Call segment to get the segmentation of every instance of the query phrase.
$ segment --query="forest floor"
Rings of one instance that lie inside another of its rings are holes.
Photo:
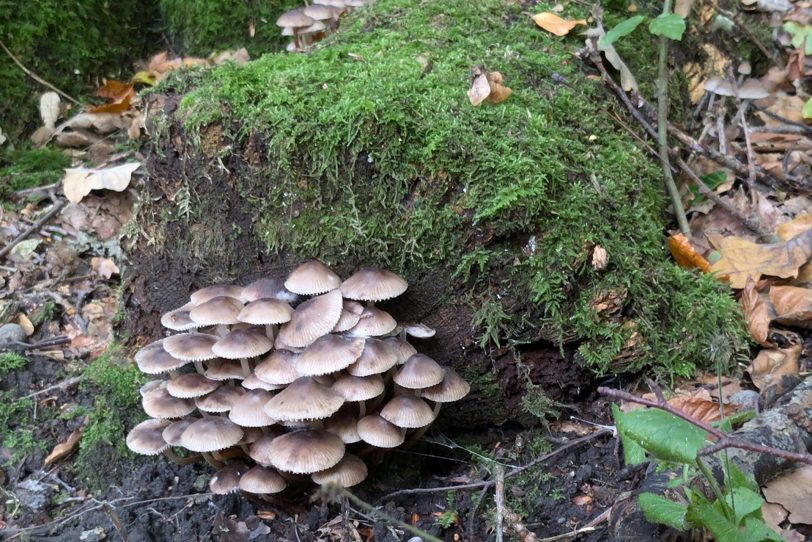
[[[369,479],[354,492],[362,503],[302,486],[266,501],[240,494],[214,495],[207,489],[212,470],[206,465],[180,465],[163,458],[135,456],[124,447],[124,436],[136,421],[132,413],[143,378],[133,367],[130,348],[140,338],[120,336],[123,251],[137,204],[136,184],[143,182],[143,122],[133,84],[108,82],[99,91],[109,104],[65,118],[66,107],[52,91],[42,101],[43,128],[33,135],[36,147],[2,169],[0,223],[0,427],[0,540],[301,540],[404,541],[413,536],[398,521],[448,541],[493,541],[505,532],[523,540],[608,540],[613,528],[608,516],[614,505],[629,498],[645,476],[647,465],[625,466],[617,438],[594,424],[612,425],[610,401],[596,392],[598,385],[637,384],[637,377],[592,379],[567,384],[580,391],[559,399],[557,419],[540,428],[512,421],[497,428],[464,429],[445,419],[416,446],[394,452],[372,467]],[[713,421],[720,401],[729,409],[744,408],[726,401],[733,396],[755,398],[761,409],[769,408],[807,376],[811,366],[810,309],[812,206],[809,199],[812,138],[805,84],[811,72],[800,33],[809,34],[810,5],[800,2],[778,17],[779,40],[767,45],[777,60],[757,73],[742,59],[723,57],[698,71],[728,73],[728,78],[696,76],[694,113],[675,139],[715,150],[686,157],[682,195],[688,210],[690,240],[673,234],[667,241],[677,262],[726,277],[740,302],[750,335],[758,347],[727,374],[703,374],[673,386],[672,401],[702,421]],[[793,502],[810,498],[799,468],[791,490],[772,492],[762,511],[766,522],[792,542],[811,536],[810,517],[795,509]],[[212,60],[153,57],[142,73],[154,79],[183,65],[247,60],[239,50]],[[601,78],[598,67],[584,58],[584,69]],[[494,495],[508,498],[509,506],[494,503]],[[68,164],[83,169],[61,174]],[[645,128],[628,128],[643,135]]]

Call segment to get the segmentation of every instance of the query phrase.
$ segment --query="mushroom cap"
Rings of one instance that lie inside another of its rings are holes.
[[[267,415],[263,409],[264,405],[271,399],[271,394],[267,391],[260,389],[255,389],[247,392],[234,402],[228,416],[231,421],[243,427],[263,427],[272,425],[276,422]]]
[[[356,325],[360,319],[364,308],[360,303],[349,300],[344,300],[341,315],[338,322],[331,331],[335,333],[346,331],[350,329]]]
[[[275,426],[269,429],[250,445],[249,452],[249,456],[260,465],[267,466],[271,466],[270,445],[273,440],[286,432],[284,430]]]
[[[168,337],[163,340],[163,347],[169,354],[176,358],[189,361],[203,361],[215,358],[217,355],[212,352],[212,346],[220,339],[217,336],[203,333],[192,332],[188,333],[179,334]]]
[[[382,340],[393,347],[397,353],[398,360],[398,364],[403,364],[410,357],[418,352],[411,344],[404,339],[402,339],[398,336],[391,336]]]
[[[255,369],[255,373],[258,378],[270,384],[277,385],[285,385],[289,384],[300,377],[296,369],[296,361],[300,354],[294,353],[288,350],[275,350],[262,359]]]
[[[221,386],[209,395],[195,399],[195,404],[198,409],[204,412],[211,413],[219,413],[228,412],[232,407],[236,400],[238,400],[247,390],[239,386]]]
[[[386,335],[392,332],[397,326],[396,320],[388,313],[375,307],[366,307],[360,318],[358,323],[347,332],[351,335],[365,337],[376,337]]]
[[[318,338],[299,356],[295,363],[296,369],[301,376],[318,376],[332,373],[342,370],[356,361],[361,355],[364,349],[364,339],[329,334]]]
[[[169,381],[163,380],[153,380],[147,382],[139,388],[139,392],[142,397],[151,392],[161,387],[165,388],[168,382]]]
[[[341,374],[336,379],[332,385],[332,389],[342,395],[347,402],[364,401],[372,399],[382,394],[385,388],[384,381],[380,374],[376,374],[364,377]]]
[[[209,486],[211,492],[220,495],[236,492],[240,489],[239,484],[242,475],[248,470],[247,466],[241,463],[231,463],[219,469],[210,479]]]
[[[314,482],[320,485],[327,485],[331,483],[335,483],[341,487],[350,487],[358,484],[365,480],[368,474],[368,470],[366,464],[357,456],[350,454],[345,454],[339,463],[329,469],[311,474],[311,477]]]
[[[446,368],[443,380],[437,385],[424,389],[420,392],[420,396],[435,402],[440,403],[451,402],[459,400],[466,396],[470,391],[470,384],[452,369]]]
[[[393,398],[384,406],[380,412],[380,416],[390,422],[399,427],[406,428],[416,428],[425,426],[431,423],[434,419],[435,415],[431,407],[423,400],[413,395],[401,395]]]
[[[266,353],[273,348],[273,343],[261,328],[250,328],[234,329],[225,336],[217,341],[212,347],[212,352],[217,356],[227,359],[235,359],[255,357]]]
[[[351,376],[364,377],[385,372],[397,364],[398,358],[397,353],[391,345],[381,340],[380,339],[365,339],[365,345],[363,353],[356,362],[348,367],[347,371]]]
[[[242,380],[241,384],[245,389],[250,390],[260,389],[268,391],[273,391],[281,389],[285,387],[284,385],[271,384],[266,382],[258,377],[255,372]]]
[[[408,284],[403,278],[390,271],[377,268],[368,267],[360,269],[342,283],[340,288],[343,297],[359,301],[381,301],[397,297],[407,290]]]
[[[212,285],[198,290],[191,294],[190,299],[194,305],[199,305],[215,297],[224,296],[239,299],[242,293],[243,288],[235,285]]]
[[[195,452],[211,452],[228,448],[238,443],[243,438],[243,430],[237,425],[224,417],[212,416],[197,420],[188,426],[181,436],[181,443],[183,447]]]
[[[227,325],[239,323],[237,316],[243,308],[243,304],[239,300],[232,297],[222,296],[217,296],[197,305],[190,310],[189,315],[192,320],[202,326],[221,325]]]
[[[417,323],[409,324],[404,323],[402,326],[403,331],[408,335],[412,337],[419,338],[431,338],[436,334],[436,330],[426,325],[421,323]]]
[[[191,362],[189,360],[185,360],[174,357],[170,354],[160,345],[155,346],[151,345],[144,348],[137,352],[135,356],[136,364],[141,372],[151,375],[154,375],[178,369]]]
[[[321,32],[327,28],[323,21],[316,20],[310,25],[300,30],[300,34],[308,34]]]
[[[258,465],[251,468],[240,477],[239,484],[239,489],[254,494],[271,494],[283,491],[287,485],[283,477],[273,469]]]
[[[243,369],[241,363],[236,360],[217,359],[208,361],[205,376],[210,379],[216,381],[221,381],[233,379],[241,380],[245,378]]]
[[[294,28],[292,27],[284,27],[281,34],[282,36],[287,37],[293,36],[295,35]]]
[[[295,381],[268,401],[264,408],[267,415],[275,420],[284,421],[292,421],[311,420],[327,418],[336,412],[345,401],[342,396],[328,387],[318,383],[313,378],[303,377]]]
[[[162,434],[166,426],[170,424],[169,420],[161,419],[148,419],[135,426],[128,434],[126,438],[126,444],[129,449],[137,454],[146,455],[156,455],[162,452],[171,445],[164,440]]]
[[[144,411],[152,418],[180,418],[193,412],[195,408],[194,402],[189,399],[183,399],[172,397],[167,391],[165,387],[159,387],[144,394],[142,398],[142,406]]]
[[[377,414],[373,414],[364,417],[357,422],[357,428],[358,434],[363,441],[374,446],[381,448],[393,448],[402,444],[405,439],[405,429],[397,426],[388,421]]]
[[[180,439],[182,434],[189,425],[199,418],[184,418],[170,423],[164,429],[162,433],[163,439],[171,446],[181,446],[181,443]]]
[[[405,388],[412,389],[418,389],[427,388],[438,384],[442,381],[445,374],[443,368],[433,359],[423,354],[418,353],[411,356],[397,372],[394,377],[395,383]]]
[[[279,279],[275,278],[262,278],[253,282],[244,288],[241,295],[240,300],[245,303],[249,303],[261,299],[276,299],[288,303],[293,303],[297,301],[298,296],[284,288],[283,282]]]
[[[242,427],[244,432],[243,437],[237,445],[250,444],[254,442],[263,436],[263,429],[255,427]]]
[[[308,474],[327,469],[337,464],[344,455],[345,445],[338,436],[323,430],[304,430],[284,434],[274,439],[269,446],[269,453],[272,465],[283,472],[290,472],[298,474]]]
[[[313,19],[307,16],[303,12],[303,8],[296,8],[283,13],[276,21],[277,26],[284,27],[303,27],[308,26],[313,23]],[[288,290],[292,290],[288,286]]]
[[[287,302],[276,299],[259,299],[248,303],[237,316],[238,321],[256,325],[269,325],[286,323],[290,320],[293,313],[293,309]]]
[[[161,324],[165,327],[174,331],[186,331],[190,329],[194,329],[200,327],[201,325],[192,320],[190,316],[190,311],[195,305],[191,303],[188,303],[181,307],[165,313],[161,316]]]
[[[312,4],[314,5],[307,6],[303,8],[303,13],[312,19],[321,21],[333,19],[337,18],[338,14],[332,7],[321,4]]]
[[[168,394],[174,397],[187,399],[199,397],[210,393],[219,387],[219,383],[209,379],[203,375],[196,372],[184,374],[174,378],[168,382],[166,387]]]
[[[328,333],[334,328],[340,317],[342,308],[342,302],[341,293],[337,290],[333,290],[325,294],[320,295],[302,303],[295,310],[290,321],[280,328],[278,337],[281,342],[296,348],[303,348],[309,346],[319,337]]]
[[[324,421],[324,430],[337,435],[345,444],[358,443],[361,439],[357,431],[357,421],[348,408],[343,408],[335,414]]]
[[[291,272],[284,284],[287,289],[292,292],[303,295],[313,295],[320,294],[340,288],[341,280],[339,276],[318,260],[312,260],[302,264]],[[316,23],[312,18],[310,24],[301,26],[310,26]]]

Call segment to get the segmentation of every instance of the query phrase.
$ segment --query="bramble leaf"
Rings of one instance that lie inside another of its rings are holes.
[[[649,31],[653,34],[660,36],[664,36],[669,39],[677,41],[681,40],[686,27],[685,20],[678,15],[673,13],[666,14],[664,13],[652,20],[649,25]]]
[[[613,403],[612,408],[614,421],[623,446],[624,454],[624,461],[626,465],[634,465],[642,463],[645,459],[645,450],[637,442],[626,435],[625,419],[626,415]]]
[[[627,413],[624,417],[625,433],[658,459],[682,463],[693,463],[697,456],[697,452],[704,446],[706,434],[703,430],[667,412],[657,409],[641,409]]]
[[[643,21],[644,17],[640,15],[638,15],[623,21],[611,29],[599,39],[598,46],[610,45],[622,37],[629,34]]]
[[[646,520],[653,523],[657,523],[667,525],[678,530],[684,530],[686,527],[685,522],[688,506],[670,500],[664,497],[650,493],[643,493],[639,495],[639,502],[640,508],[644,513]]]

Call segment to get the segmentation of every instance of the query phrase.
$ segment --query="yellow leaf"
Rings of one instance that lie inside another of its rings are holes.
[[[687,268],[697,268],[706,273],[710,271],[710,266],[706,259],[698,253],[690,243],[690,241],[681,233],[676,233],[668,238],[668,247],[674,259],[678,265]]]
[[[586,20],[569,20],[563,19],[551,12],[544,12],[532,16],[532,18],[537,25],[543,29],[555,35],[560,36],[567,35],[576,25],[587,25]]]
[[[777,236],[782,240],[786,241],[799,234],[812,229],[812,214],[805,214],[797,217],[791,221],[779,225],[776,229]]]
[[[489,96],[491,89],[485,73],[481,73],[475,77],[470,88],[467,92],[470,101],[473,106],[478,106]]]
[[[65,441],[56,445],[49,455],[45,458],[43,466],[47,466],[71,454],[78,446],[82,435],[83,427],[72,432]]]

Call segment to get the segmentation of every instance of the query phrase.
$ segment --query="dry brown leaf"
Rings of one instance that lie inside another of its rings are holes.
[[[729,377],[722,377],[722,383],[721,394],[719,387],[719,377],[717,374],[703,373],[696,376],[697,383],[708,390],[711,398],[718,401],[720,397],[729,398],[742,390],[741,384],[739,379],[733,379]]]
[[[23,330],[26,336],[29,337],[34,333],[35,329],[34,325],[28,317],[24,314],[20,313],[18,317],[18,324]]]
[[[576,25],[588,25],[585,19],[574,20],[566,20],[551,12],[545,12],[530,16],[536,24],[543,29],[555,35],[560,36],[567,35]]]
[[[490,94],[484,99],[490,103],[498,104],[506,100],[512,93],[512,89],[503,85],[503,78],[501,72],[495,71],[486,73],[487,80],[490,88]]]
[[[750,376],[755,386],[760,390],[768,386],[773,383],[775,377],[782,375],[796,375],[799,371],[798,361],[801,351],[801,345],[794,345],[785,349],[765,349],[760,352],[746,370]]]
[[[678,265],[688,268],[697,268],[706,273],[710,271],[710,264],[694,248],[686,237],[681,233],[676,233],[668,238],[668,247],[674,259]]]
[[[812,328],[812,290],[793,286],[773,286],[769,292],[769,297],[774,307],[775,315],[774,321],[786,325],[808,328]]]
[[[736,237],[728,237],[718,240],[714,243],[721,256],[720,260],[711,266],[711,272],[723,280],[728,280],[732,288],[743,289],[749,274],[757,281],[762,275],[773,276],[783,278],[796,278],[801,266],[807,263],[812,255],[812,229],[785,242],[770,244],[757,244],[747,240]]]
[[[132,100],[135,96],[134,83],[124,83],[114,80],[105,80],[104,84],[95,92],[97,96],[108,99],[109,103],[103,105],[91,107],[89,111],[93,113],[122,113],[130,109]]]
[[[472,106],[478,106],[489,96],[491,89],[485,73],[481,73],[475,76],[470,88],[467,92],[470,102]]]
[[[812,229],[812,214],[803,214],[788,222],[782,224],[777,227],[776,232],[777,236],[782,240],[786,241],[800,234]]]
[[[769,301],[756,290],[756,281],[749,277],[748,278],[741,295],[739,302],[744,316],[747,329],[753,339],[763,346],[768,347],[775,346],[768,340],[769,330],[769,325],[773,318],[773,313]]]
[[[694,3],[694,0],[676,0],[674,7],[674,12],[682,18],[686,19],[690,13]]]
[[[119,269],[112,259],[99,257],[91,257],[91,267],[93,271],[103,278],[108,279],[115,274],[119,274]]]
[[[768,482],[762,490],[767,501],[780,504],[790,513],[788,520],[792,523],[812,524],[812,486],[812,466],[805,465],[783,474]]]
[[[72,432],[65,441],[56,445],[48,456],[44,460],[43,466],[45,467],[70,455],[78,446],[82,435],[83,427]]]
[[[608,262],[608,253],[605,248],[597,244],[594,249],[592,254],[591,263],[592,267],[596,270],[603,270],[606,266]]]
[[[779,533],[780,529],[779,525],[788,517],[788,511],[780,504],[764,501],[761,508],[763,518],[766,524],[771,527],[775,531]]]
[[[80,167],[66,169],[66,174],[63,180],[63,189],[67,199],[73,203],[77,203],[93,190],[100,189],[107,189],[119,192],[124,191],[129,185],[132,173],[142,164],[135,162],[131,162],[118,166],[100,169]]]
[[[708,422],[718,421],[721,417],[720,408],[720,403],[714,400],[708,390],[704,388],[693,389],[679,388],[673,394],[667,401],[668,404],[697,419]],[[739,406],[726,402],[725,405],[725,413],[727,415],[738,410]],[[642,398],[652,401],[657,401],[657,396],[653,393],[642,394]],[[626,410],[632,410],[638,407],[632,407]]]

